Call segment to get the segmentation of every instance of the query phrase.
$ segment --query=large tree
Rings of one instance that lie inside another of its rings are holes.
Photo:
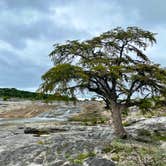
[[[86,89],[91,92],[94,92],[104,100],[107,108],[111,110],[114,128],[117,135],[123,137],[126,133],[122,123],[121,113],[128,108],[134,106],[147,105],[147,98],[154,99],[153,105],[156,100],[156,96],[159,96],[165,93],[166,89],[166,70],[159,65],[151,62],[145,53],[147,47],[156,43],[155,34],[137,27],[129,27],[126,29],[118,28],[111,30],[89,40],[83,41],[73,40],[75,41],[68,41],[63,44],[55,44],[53,50],[49,55],[54,63],[54,66],[42,76],[43,82],[41,85],[40,90],[44,92],[57,92],[63,94],[73,95],[76,90],[82,90]]]

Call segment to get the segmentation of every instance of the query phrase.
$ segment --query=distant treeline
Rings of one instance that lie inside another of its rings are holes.
[[[20,90],[13,88],[0,88],[0,98],[3,98],[3,100],[9,100],[11,98],[29,99],[32,100],[44,100],[48,101],[55,100],[72,101],[77,99],[74,98],[71,98],[67,96],[62,96],[58,94],[44,94],[33,92],[26,91]]]

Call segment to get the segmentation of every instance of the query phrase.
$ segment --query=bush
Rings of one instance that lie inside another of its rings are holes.
[[[93,104],[87,104],[86,107],[85,105],[83,111],[82,112],[75,115],[68,120],[73,121],[75,121],[82,122],[87,125],[91,125],[102,124],[106,123],[109,119],[109,117],[105,116],[107,115],[102,114],[104,110],[100,105],[92,103]]]
[[[8,101],[9,99],[9,97],[8,96],[4,96],[3,99],[3,101]]]

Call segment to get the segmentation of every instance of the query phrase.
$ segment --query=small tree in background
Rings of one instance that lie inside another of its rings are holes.
[[[47,92],[59,92],[62,94],[74,96],[74,92],[77,90],[82,90],[86,89],[91,92],[94,92],[104,100],[107,107],[112,113],[113,124],[117,135],[121,137],[125,136],[126,132],[122,124],[121,113],[131,106],[141,106],[143,109],[148,108],[161,98],[157,97],[166,92],[166,70],[162,68],[157,64],[152,63],[144,52],[147,48],[147,47],[156,43],[155,34],[136,27],[128,27],[126,30],[119,27],[112,30],[86,41],[68,41],[64,44],[55,44],[54,49],[49,55],[54,63],[54,66],[42,76],[43,82],[40,87],[40,91]],[[153,103],[148,101],[149,98],[154,99]]]

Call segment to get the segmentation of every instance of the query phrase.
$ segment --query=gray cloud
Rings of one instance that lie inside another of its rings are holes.
[[[56,40],[61,41],[70,38],[79,38],[88,34],[85,34],[87,33],[80,30],[73,29],[72,27],[64,27],[59,25],[59,18],[53,18],[52,16],[54,13],[50,11],[51,4],[49,0],[47,3],[43,0],[36,0],[32,1],[26,0],[2,0],[2,2],[5,2],[1,6],[0,14],[1,14],[0,20],[1,28],[0,26],[0,31],[4,33],[0,33],[0,39],[9,43],[15,47],[19,48],[26,47],[26,42],[28,39],[35,40],[47,40],[51,41]],[[56,7],[56,3],[53,3],[52,5]],[[43,10],[43,9],[47,9],[48,10]]]
[[[6,9],[13,10],[26,10],[24,9],[32,10],[47,11],[48,11],[51,4],[51,0],[46,0],[48,1],[42,0],[36,0],[30,1],[32,0],[28,1],[30,0],[1,0],[0,5],[2,7],[6,10]]]
[[[1,51],[0,54],[0,74],[1,72],[0,79],[0,86],[3,87],[13,87],[26,88],[31,86],[32,87],[38,87],[38,86],[40,82],[40,75],[49,68],[46,67],[48,66],[44,67],[36,64],[31,61],[29,61],[19,58],[19,56],[8,51]],[[12,59],[11,57],[12,54]]]
[[[27,89],[31,89],[33,87],[38,87],[40,82],[40,77],[51,65],[48,55],[52,48],[52,45],[57,42],[63,42],[69,39],[85,39],[118,26],[122,26],[123,27],[136,25],[158,33],[157,40],[158,38],[158,45],[148,51],[154,61],[163,65],[166,65],[166,61],[164,53],[165,49],[166,27],[166,23],[165,19],[166,11],[165,9],[166,1],[160,0],[153,0],[149,1],[141,0],[90,0],[46,0],[0,0],[0,87],[14,87]]]
[[[122,6],[123,6],[123,10],[125,13],[129,13],[134,10],[138,14],[139,18],[139,22],[145,24],[149,25],[162,24],[166,24],[165,19],[166,12],[165,8],[166,4],[166,1],[160,0],[149,0],[151,1],[142,0],[136,1],[138,0],[125,0],[125,3],[124,0],[117,0],[118,4]]]

